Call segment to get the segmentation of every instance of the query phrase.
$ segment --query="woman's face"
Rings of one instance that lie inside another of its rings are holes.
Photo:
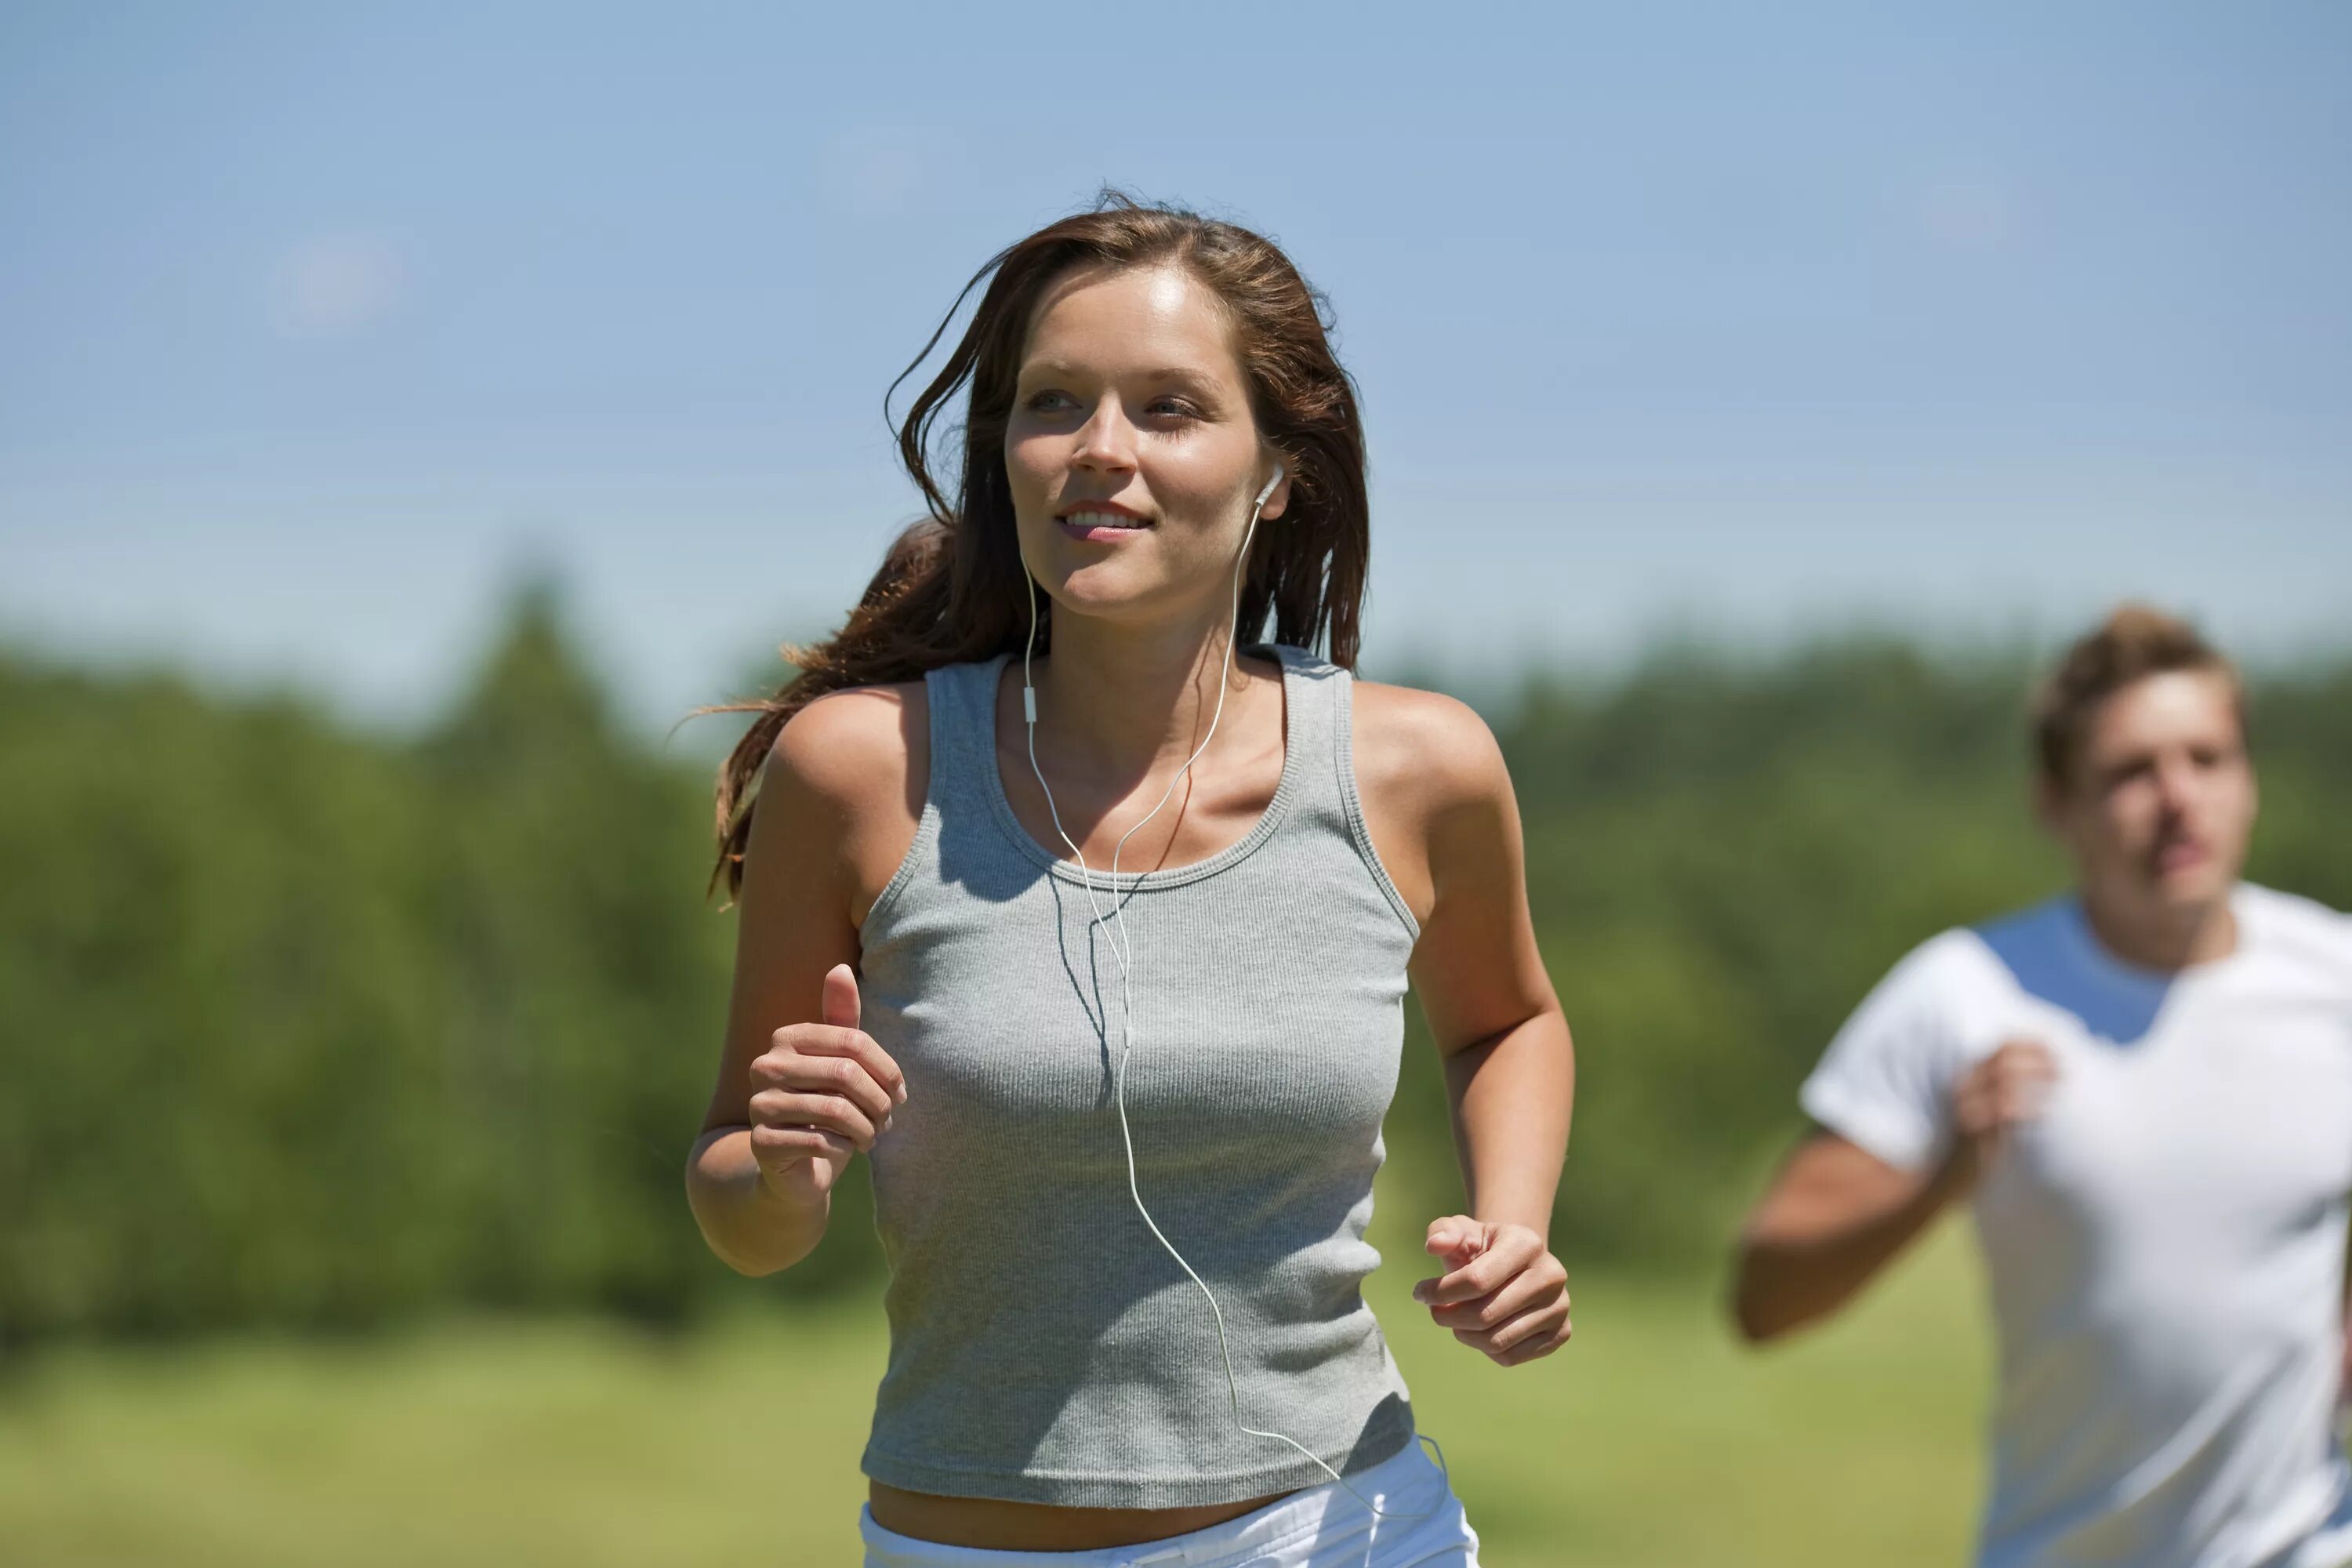
[[[1214,295],[1181,268],[1084,268],[1055,282],[1040,300],[1023,354],[1005,441],[1005,458],[1024,560],[1055,603],[1076,613],[1131,623],[1206,612],[1226,602],[1253,499],[1273,472],[1273,458],[1260,439],[1225,313]],[[1265,502],[1264,519],[1279,517],[1288,498],[1286,479]]]

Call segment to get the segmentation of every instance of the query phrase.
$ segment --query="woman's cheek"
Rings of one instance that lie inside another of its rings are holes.
[[[1041,502],[1050,489],[1055,471],[1049,454],[1040,450],[1034,442],[1008,446],[1006,461],[1008,481],[1018,502]]]

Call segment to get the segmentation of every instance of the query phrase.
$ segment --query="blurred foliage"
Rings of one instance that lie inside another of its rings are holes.
[[[681,1163],[709,1091],[731,955],[731,922],[705,901],[708,779],[621,727],[567,641],[551,595],[529,592],[465,700],[422,736],[372,739],[294,700],[221,700],[165,677],[101,677],[0,657],[0,1342],[69,1333],[149,1334],[246,1325],[358,1327],[453,1305],[601,1310],[668,1325],[726,1300],[825,1290],[878,1269],[861,1164],[820,1253],[774,1282],[741,1282],[707,1255],[682,1200]],[[1671,647],[1608,686],[1533,682],[1498,728],[1520,793],[1537,925],[1580,1045],[1580,1114],[1555,1236],[1568,1258],[1682,1268],[1711,1258],[1762,1161],[1793,1131],[1792,1089],[1846,1011],[1897,955],[1935,931],[2045,895],[2064,878],[2026,818],[2020,659],[1940,660],[1883,639],[1821,646],[1764,661]],[[2257,681],[2255,728],[2266,809],[2252,876],[2352,907],[2352,842],[2329,814],[2352,775],[2352,665]],[[1430,1213],[1454,1206],[1441,1079],[1416,1019],[1391,1142]]]

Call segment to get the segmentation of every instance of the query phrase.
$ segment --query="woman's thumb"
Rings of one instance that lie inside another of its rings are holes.
[[[838,963],[827,972],[823,981],[820,1021],[825,1025],[856,1029],[860,1017],[860,1001],[855,973],[848,963]]]
[[[1446,1216],[1430,1224],[1425,1242],[1425,1250],[1455,1265],[1468,1260],[1468,1257],[1456,1257],[1467,1249],[1469,1256],[1475,1256],[1478,1249],[1472,1246],[1478,1238],[1479,1226],[1466,1216]]]

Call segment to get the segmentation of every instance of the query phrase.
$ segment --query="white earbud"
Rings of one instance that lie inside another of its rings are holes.
[[[1286,468],[1278,462],[1274,465],[1273,474],[1255,499],[1253,509],[1262,509],[1270,498],[1276,489],[1286,476]]]

